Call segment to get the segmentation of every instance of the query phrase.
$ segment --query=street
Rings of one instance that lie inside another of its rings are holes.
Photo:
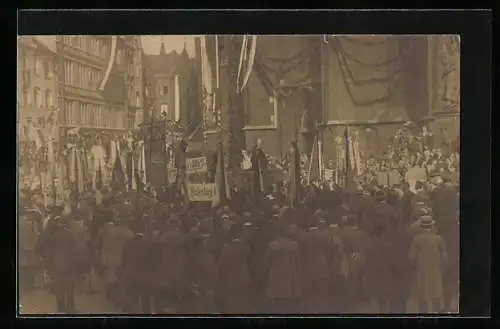
[[[20,304],[19,315],[44,315],[57,314],[56,307],[56,302],[55,295],[41,289],[34,290],[24,293],[20,296]],[[84,294],[76,295],[76,307],[79,314],[115,314],[120,312],[113,304],[106,300],[103,294],[99,293],[90,295]]]

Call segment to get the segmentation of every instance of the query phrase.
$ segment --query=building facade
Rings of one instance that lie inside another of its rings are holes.
[[[263,149],[270,155],[280,159],[289,149],[292,141],[297,140],[302,153],[310,155],[317,131],[322,142],[325,161],[336,160],[337,140],[343,136],[346,124],[352,127],[351,132],[359,135],[360,148],[364,157],[381,153],[399,128],[408,121],[427,124],[435,134],[437,143],[444,140],[457,138],[460,118],[459,93],[459,42],[451,36],[258,36],[255,57],[249,81],[241,94],[242,110],[234,100],[230,105],[228,92],[235,83],[231,79],[235,70],[230,66],[235,56],[230,55],[237,46],[237,38],[219,38],[219,42],[224,42],[219,51],[220,92],[220,106],[222,114],[223,140],[232,139],[242,130],[244,134],[244,148],[251,149],[257,138],[263,139]],[[213,125],[207,118],[204,132],[212,143],[216,139]],[[237,116],[230,116],[237,111],[245,122],[232,122]],[[200,46],[195,43],[198,62],[202,63]],[[320,123],[321,129],[316,130],[316,123]]]
[[[162,41],[158,55],[145,55],[144,62],[151,108],[145,110],[144,117],[150,118],[151,113],[157,119],[164,118],[170,121],[177,122],[183,127],[185,127],[188,134],[195,114],[199,117],[199,111],[197,93],[198,85],[195,80],[194,60],[190,58],[185,48],[181,53],[173,52],[167,53]]]
[[[32,125],[43,128],[45,121],[53,111],[57,109],[57,76],[55,72],[56,66],[56,60],[55,43],[46,37],[36,37],[24,36],[19,38],[18,43],[18,107],[19,137],[22,142],[26,139],[26,129],[27,125]]]
[[[116,53],[108,79],[103,90],[99,89],[104,78],[112,55],[112,36],[58,35],[58,55],[62,67],[60,79],[62,86],[60,93],[62,100],[63,115],[61,117],[61,123],[64,128],[69,129],[76,127],[83,128],[113,130],[119,131],[136,127],[141,118],[136,116],[136,112],[141,112],[143,103],[142,60],[142,52],[140,37],[117,37],[116,48]]]

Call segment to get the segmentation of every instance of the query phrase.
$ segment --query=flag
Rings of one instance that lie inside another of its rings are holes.
[[[211,206],[216,206],[220,204],[224,204],[227,200],[226,181],[224,166],[224,158],[221,144],[219,144],[217,150],[217,154],[215,162],[215,169],[214,180],[216,193],[213,201]]]
[[[126,183],[124,170],[122,166],[122,162],[119,156],[118,155],[115,159],[112,176],[112,184],[116,189],[120,189],[121,187],[125,187],[125,183]]]
[[[102,92],[103,91],[109,78],[111,72],[114,65],[115,58],[116,56],[117,36],[112,36],[111,43],[111,48],[110,57],[109,57],[107,66],[103,79],[100,84],[98,89]]]
[[[205,113],[209,112],[213,112],[215,107],[214,96],[216,84],[216,68],[217,70],[215,51],[216,43],[215,36],[203,36],[200,43],[201,53],[201,69],[202,85],[203,109]]]
[[[296,142],[292,142],[292,147],[289,154],[289,166],[288,170],[289,178],[289,196],[290,206],[294,207],[298,206],[298,202],[300,201],[299,189],[300,183],[300,154]]]
[[[238,92],[240,92],[244,89],[247,84],[253,69],[255,58],[256,50],[257,36],[244,36],[240,58],[240,64],[238,72]],[[241,77],[241,83],[239,82]]]

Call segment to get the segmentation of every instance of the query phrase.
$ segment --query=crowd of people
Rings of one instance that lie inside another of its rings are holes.
[[[200,202],[181,207],[148,192],[103,191],[102,199],[87,195],[64,205],[45,209],[40,199],[22,200],[19,231],[21,294],[38,283],[56,295],[58,313],[76,313],[75,294],[99,292],[98,282],[103,282],[106,298],[125,314],[256,314],[308,314],[442,312],[457,312],[459,279],[459,217],[458,186],[444,173],[442,179],[433,189],[420,188],[417,193],[411,191],[405,182],[395,186],[359,185],[355,190],[332,186],[305,186],[301,202],[292,209],[280,184],[257,198],[249,198],[246,190],[234,191],[230,201],[215,208]]]

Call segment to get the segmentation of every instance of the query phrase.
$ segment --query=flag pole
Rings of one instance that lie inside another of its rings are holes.
[[[221,109],[219,105],[220,87],[220,65],[219,42],[219,35],[215,35],[215,61],[216,87],[214,93],[214,104],[215,110],[217,114],[216,116],[218,133],[217,149],[219,161],[218,165],[220,166],[220,174],[222,181],[220,188],[219,202],[222,203],[226,200],[225,182],[224,161],[224,154],[222,150],[223,144],[222,126],[223,122]]]
[[[345,187],[347,188],[348,186],[350,170],[349,159],[350,161],[350,151],[349,146],[350,148],[349,141],[349,130],[347,125],[346,125],[344,134],[345,142]]]

